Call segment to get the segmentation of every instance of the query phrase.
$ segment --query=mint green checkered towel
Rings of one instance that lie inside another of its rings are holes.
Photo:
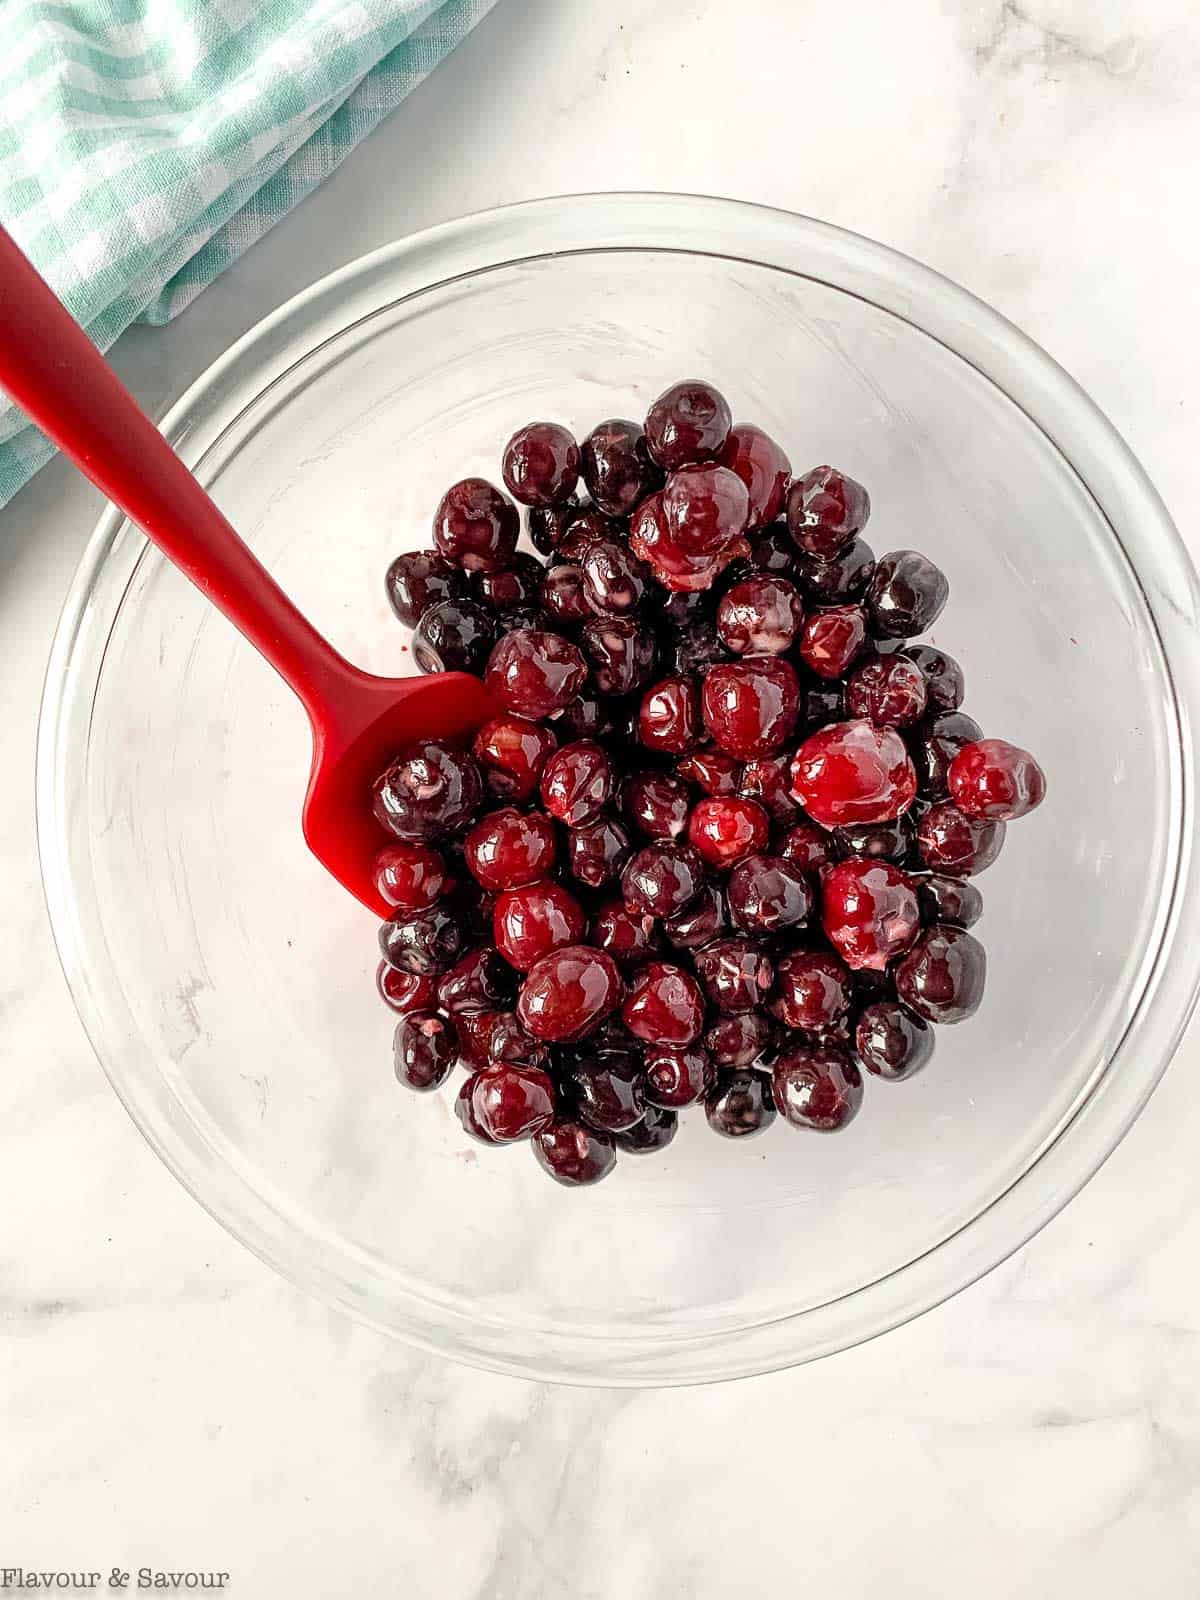
[[[460,41],[496,0],[58,0],[0,0],[0,218],[94,341],[106,350],[134,320],[165,323],[315,187]],[[0,506],[54,453],[46,440],[0,394]]]

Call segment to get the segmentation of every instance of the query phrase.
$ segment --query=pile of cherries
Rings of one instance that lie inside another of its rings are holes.
[[[664,393],[644,421],[605,421],[580,444],[560,425],[532,423],[509,441],[502,468],[508,492],[527,507],[528,539],[545,560],[517,550],[521,519],[511,499],[481,478],[454,484],[434,515],[434,549],[398,556],[387,573],[388,594],[423,669],[481,672],[496,708],[467,751],[429,743],[404,751],[374,785],[373,811],[390,837],[377,856],[376,885],[395,912],[381,929],[380,992],[396,1013],[395,1072],[404,1085],[430,1091],[465,1066],[456,1109],[467,1132],[489,1145],[529,1139],[542,1166],[563,1184],[593,1183],[613,1169],[617,1151],[659,1151],[674,1137],[679,1110],[702,1104],[710,1127],[729,1138],[758,1134],[780,1115],[795,1126],[828,1133],[848,1125],[863,1101],[863,1073],[902,1080],[926,1064],[934,1047],[930,1024],[963,1021],[980,1005],[986,953],[970,931],[983,906],[972,878],[997,859],[1008,823],[1040,803],[1045,780],[1032,756],[983,732],[962,710],[963,673],[941,649],[908,642],[931,627],[948,599],[947,579],[929,559],[908,549],[876,557],[861,536],[871,508],[866,489],[827,465],[794,477],[784,450],[756,426],[733,425],[726,399],[706,382],[683,382]]]

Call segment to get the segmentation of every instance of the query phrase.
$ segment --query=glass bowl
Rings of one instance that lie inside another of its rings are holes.
[[[715,1139],[695,1112],[662,1155],[624,1158],[603,1186],[571,1193],[548,1182],[527,1148],[471,1148],[452,1113],[453,1090],[420,1098],[397,1088],[390,1069],[391,1017],[374,995],[374,924],[305,852],[297,822],[309,757],[305,718],[271,671],[119,514],[103,517],[75,580],[50,663],[39,749],[39,818],[46,890],[68,980],[105,1071],[155,1150],[214,1216],[289,1279],[377,1327],[442,1354],[537,1379],[656,1385],[748,1375],[813,1358],[881,1332],[960,1289],[1024,1241],[1076,1192],[1123,1135],[1166,1066],[1197,994],[1197,919],[1193,739],[1198,681],[1196,578],[1160,501],[1117,434],[1071,380],[1019,332],[961,289],[889,250],[813,221],[727,201],[637,194],[556,199],[477,216],[406,239],[322,281],[244,337],[172,410],[164,430],[282,584],[348,658],[385,674],[406,670],[409,642],[384,603],[383,571],[397,551],[425,545],[441,489],[470,472],[497,478],[504,440],[528,418],[559,418],[581,433],[603,417],[639,415],[670,380],[702,373],[787,446],[797,467],[833,460],[871,488],[875,550],[915,545],[944,566],[953,592],[935,638],[966,664],[969,709],[988,730],[1034,749],[1049,771],[1049,802],[1018,826],[983,882],[990,990],[974,1022],[940,1031],[934,1063],[905,1085],[870,1080],[861,1116],[835,1139],[775,1128],[745,1144]]]

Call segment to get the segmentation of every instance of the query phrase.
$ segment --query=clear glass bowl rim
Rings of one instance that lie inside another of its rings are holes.
[[[291,1282],[368,1324],[428,1350],[504,1373],[536,1379],[613,1386],[663,1385],[735,1378],[784,1368],[852,1346],[909,1320],[966,1287],[1026,1242],[1073,1197],[1119,1143],[1162,1076],[1187,1024],[1200,990],[1200,858],[1192,844],[1195,827],[1193,727],[1200,702],[1197,576],[1175,526],[1142,468],[1113,426],[1068,374],[1015,326],[960,286],[892,249],[812,218],[728,199],[677,194],[617,193],[553,197],[488,211],[429,228],[360,258],[291,299],[243,336],[187,390],[162,421],[162,432],[193,467],[243,408],[248,380],[258,394],[317,347],[384,306],[497,267],[567,253],[625,250],[702,254],[787,271],[862,298],[940,342],[1004,393],[1048,438],[1088,490],[1141,586],[1168,677],[1177,724],[1170,773],[1172,893],[1142,967],[1142,988],[1123,1038],[1095,1087],[1057,1138],[1009,1188],[969,1223],[918,1258],[843,1297],[769,1322],[689,1337],[632,1330],[628,1338],[590,1339],[573,1330],[482,1327],[475,1319],[372,1281],[371,1270],[300,1236],[266,1198],[229,1170],[216,1170],[198,1130],[185,1127],[144,1043],[140,1070],[132,1070],[133,1023],[113,1014],[103,929],[89,877],[90,849],[81,790],[96,672],[88,676],[81,661],[98,625],[95,601],[104,566],[120,542],[141,538],[112,506],[100,519],[73,579],[49,658],[38,736],[36,801],[42,875],[54,935],[71,993],[99,1061],[136,1124],[170,1170],[224,1227]]]

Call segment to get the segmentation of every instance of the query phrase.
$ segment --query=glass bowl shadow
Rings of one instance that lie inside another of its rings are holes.
[[[349,658],[384,673],[406,671],[410,642],[385,605],[382,576],[397,551],[428,545],[431,511],[447,483],[473,472],[497,479],[504,440],[526,419],[559,418],[581,434],[604,417],[639,415],[670,380],[701,373],[786,445],[797,468],[832,460],[871,487],[874,548],[919,547],[945,567],[953,597],[933,636],[965,665],[970,713],[1045,759],[1050,797],[981,881],[990,988],[974,1022],[940,1031],[934,1062],[911,1084],[869,1083],[863,1113],[835,1139],[775,1128],[745,1144],[715,1139],[694,1111],[663,1154],[626,1158],[598,1189],[571,1193],[551,1184],[523,1146],[486,1152],[469,1145],[452,1114],[453,1089],[417,1098],[392,1081],[389,1015],[374,997],[375,929],[305,851],[297,824],[308,759],[306,722],[284,688],[217,613],[114,511],[102,518],[72,588],[49,667],[38,756],[39,824],[47,898],[70,987],[103,1067],[151,1145],[213,1215],[287,1278],[380,1329],[451,1357],[534,1378],[624,1386],[733,1378],[808,1360],[874,1335],[944,1299],[1018,1247],[1081,1187],[1127,1129],[1167,1064],[1197,994],[1193,723],[1198,689],[1195,574],[1156,494],[1112,427],[1049,357],[977,299],[908,259],[818,222],[724,200],[635,194],[555,199],[469,218],[402,241],[318,283],[240,341],[171,411],[164,430],[285,588]]]

